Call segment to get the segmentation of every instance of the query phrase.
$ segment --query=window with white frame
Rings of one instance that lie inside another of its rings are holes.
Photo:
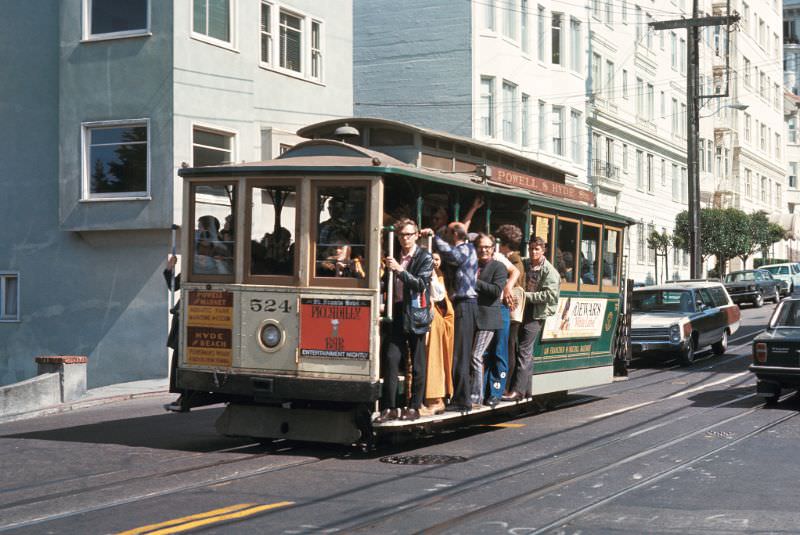
[[[749,59],[745,57],[743,57],[744,80],[744,84],[746,87],[750,87],[752,82],[751,81],[751,63]]]
[[[262,0],[261,33],[261,62],[262,66],[318,82],[323,79],[324,37],[324,23],[316,18],[282,8],[277,2]]]
[[[625,68],[622,71],[622,94],[623,98],[627,99],[629,97],[628,84],[628,72]]]
[[[622,149],[622,163],[623,171],[627,172],[629,168],[629,156],[628,145],[624,143],[623,142]]]
[[[660,162],[660,169],[661,183],[662,187],[667,185],[666,180],[667,182],[666,165],[666,160],[662,158]]]
[[[483,15],[484,23],[484,27],[489,30],[494,31],[495,29],[495,0],[485,0],[483,3],[484,11]]]
[[[603,89],[602,79],[601,72],[602,62],[601,57],[597,52],[592,52],[592,61],[591,70],[593,89],[594,94],[597,95],[601,93]]]
[[[573,71],[580,72],[582,68],[581,60],[583,52],[581,33],[581,21],[575,18],[570,18],[571,40],[571,48],[570,46],[571,59],[570,66]]]
[[[557,13],[551,13],[551,63],[561,65],[563,60],[562,53],[562,15]]]
[[[680,202],[681,191],[680,176],[679,169],[678,165],[673,163],[672,166],[672,200],[676,202]]]
[[[481,77],[480,117],[481,133],[484,137],[494,137],[494,117],[495,113],[494,104],[495,100],[494,95],[494,78],[490,77]]]
[[[573,162],[580,162],[582,158],[582,151],[581,142],[583,126],[581,113],[576,110],[571,110],[570,115],[571,123],[570,127],[571,145],[571,154]]]
[[[0,272],[0,321],[18,321],[20,317],[19,312],[19,273]]]
[[[530,145],[530,99],[529,95],[523,93],[521,96],[522,113],[521,122],[521,142],[523,147],[526,147]]]
[[[671,119],[672,127],[672,133],[674,136],[678,136],[680,131],[680,119],[678,102],[676,98],[671,98],[672,106],[672,115]]]
[[[681,166],[681,203],[685,205],[688,204],[688,187],[687,172],[687,168]]]
[[[637,263],[642,264],[645,262],[646,242],[644,222],[640,222],[636,224],[637,230]]]
[[[233,43],[233,2],[236,0],[193,0],[192,32],[197,36],[202,36],[209,39],[230,45]]]
[[[655,192],[654,162],[654,158],[652,154],[647,154],[646,169],[646,180],[647,190],[650,194]]]
[[[752,170],[745,168],[745,195],[748,199],[752,198],[753,194],[753,185]]]
[[[84,29],[84,38],[88,39],[100,37],[105,38],[147,34],[149,30],[149,14],[150,0],[129,0],[122,2],[115,0],[84,0],[85,18]]]
[[[520,11],[520,21],[521,43],[521,49],[526,54],[530,52],[529,17],[529,13],[528,0],[521,0]]]
[[[202,127],[193,127],[193,166],[196,167],[225,164],[233,161],[234,157],[233,148],[234,134],[218,130]]]
[[[546,103],[540,99],[538,102],[538,146],[540,150],[546,150]]]
[[[775,196],[776,206],[781,209],[782,201],[782,188],[781,184],[776,183],[775,186]]]
[[[677,34],[674,32],[670,32],[670,44],[671,56],[670,54],[671,62],[671,68],[676,71],[678,67],[678,63]]]
[[[797,118],[795,115],[791,115],[788,119],[788,125],[787,123],[788,131],[788,142],[793,144],[797,143]]]
[[[606,60],[605,85],[605,92],[608,98],[613,98],[615,90],[614,85],[614,64],[611,60]]]
[[[271,3],[265,2],[261,2],[261,47],[260,62],[270,64],[273,60],[273,38],[272,29],[273,7]]]
[[[537,56],[540,61],[545,61],[545,45],[546,41],[545,30],[545,8],[538,4],[537,11],[538,15],[537,20],[537,32],[538,36],[537,41]]]
[[[684,38],[680,38],[679,41],[680,45],[679,50],[679,57],[680,73],[685,75],[686,71],[686,60],[687,62],[686,53],[686,41]]]
[[[634,6],[635,18],[635,45],[638,45],[643,35],[644,28],[643,13],[641,8],[638,4]]]
[[[656,260],[656,249],[648,247],[648,264],[654,264]],[[647,238],[655,232],[655,226],[652,222],[647,225]]]
[[[517,14],[518,12],[515,0],[505,0],[503,3],[503,35],[512,40],[517,40]]]
[[[552,113],[551,111],[552,122],[551,126],[552,132],[552,149],[554,154],[560,155],[564,156],[564,108],[560,106],[552,106]]]
[[[135,120],[83,123],[83,199],[143,198],[149,196],[150,176],[149,131],[149,122],[146,118]]]
[[[779,160],[780,160],[782,156],[781,151],[781,138],[780,134],[776,133],[774,134],[775,140],[775,157]]]
[[[762,203],[766,204],[768,197],[768,180],[766,176],[761,176],[761,193],[760,198]]]
[[[789,168],[788,187],[792,189],[797,189],[798,162],[789,162]]]
[[[636,186],[638,190],[642,191],[644,188],[644,154],[642,150],[637,150],[636,153],[635,167],[636,177]]]
[[[628,23],[628,7],[627,0],[621,0],[621,19],[624,25]]]
[[[744,113],[744,135],[745,141],[750,142],[751,140],[751,115],[747,113]]]
[[[503,140],[512,143],[516,143],[517,121],[517,106],[516,101],[517,89],[516,85],[504,80],[502,84],[503,111],[502,116],[502,132]]]

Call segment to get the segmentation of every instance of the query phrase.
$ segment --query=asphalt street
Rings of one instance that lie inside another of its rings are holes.
[[[776,408],[767,408],[755,394],[755,379],[749,371],[751,338],[762,329],[774,304],[758,309],[742,308],[742,328],[731,338],[728,352],[719,358],[704,351],[692,367],[683,368],[670,361],[635,360],[629,380],[569,393],[556,410],[486,420],[434,433],[389,437],[369,454],[351,448],[279,441],[261,444],[250,439],[218,436],[212,425],[222,408],[210,407],[185,414],[165,413],[162,407],[172,396],[143,397],[0,426],[0,531],[16,533],[360,533],[506,533],[510,534],[647,533],[797,533],[800,521],[795,490],[800,473],[796,454],[800,428],[800,398],[787,390]]]

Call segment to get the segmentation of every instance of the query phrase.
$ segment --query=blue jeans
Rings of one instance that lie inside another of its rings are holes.
[[[505,389],[508,373],[508,342],[510,326],[510,309],[505,305],[501,305],[501,311],[503,326],[496,333],[486,356],[485,365],[486,373],[484,377],[484,391],[486,392],[488,387],[488,397],[500,398],[503,394]]]

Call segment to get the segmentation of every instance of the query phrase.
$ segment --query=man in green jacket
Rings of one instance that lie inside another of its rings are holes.
[[[558,271],[545,257],[546,244],[542,238],[536,237],[530,242],[529,247],[530,258],[525,260],[524,265],[526,273],[525,302],[525,307],[518,348],[516,356],[515,376],[508,395],[503,396],[503,401],[517,401],[521,400],[530,393],[534,345],[539,337],[546,318],[555,313],[559,297],[561,276]]]

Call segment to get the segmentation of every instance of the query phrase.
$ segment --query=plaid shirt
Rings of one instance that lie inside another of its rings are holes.
[[[477,298],[476,283],[478,267],[478,263],[476,251],[472,243],[468,242],[464,242],[456,246],[452,246],[438,236],[433,237],[436,250],[441,254],[443,261],[456,267],[455,276],[453,283],[453,299],[466,298]]]

